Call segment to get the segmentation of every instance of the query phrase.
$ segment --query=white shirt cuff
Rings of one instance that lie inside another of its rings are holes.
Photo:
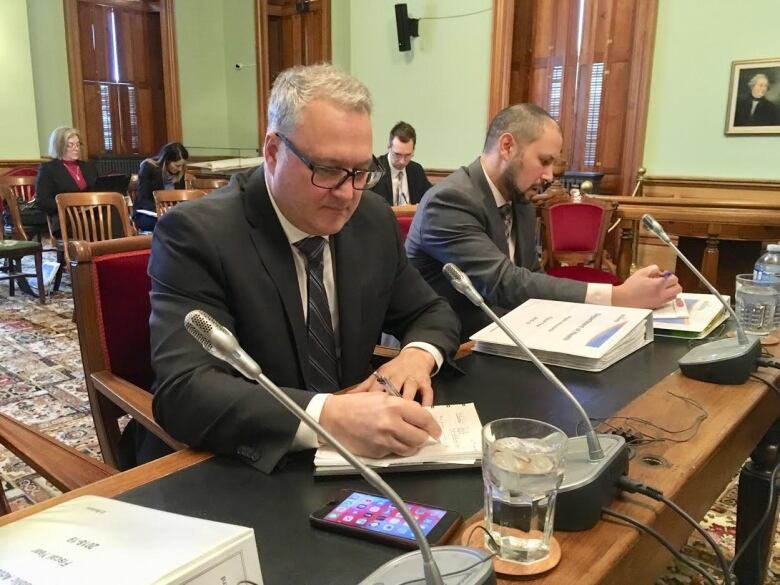
[[[402,348],[412,347],[422,349],[431,354],[435,361],[436,367],[431,373],[432,378],[440,369],[443,363],[444,358],[440,351],[436,347],[429,343],[423,342],[411,342]]]
[[[612,305],[612,293],[613,285],[602,283],[588,283],[585,301],[584,303],[600,305]]]
[[[306,424],[301,421],[291,444],[290,451],[299,451],[307,449],[319,448],[318,434]],[[307,406],[305,410],[315,421],[319,422],[320,415],[326,399],[332,395],[328,394],[315,394]]]

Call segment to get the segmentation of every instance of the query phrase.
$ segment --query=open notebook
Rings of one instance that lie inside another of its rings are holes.
[[[445,405],[427,407],[442,429],[442,435],[438,442],[431,439],[414,455],[406,457],[391,456],[380,459],[360,457],[362,461],[379,472],[436,469],[478,465],[481,461],[482,450],[481,443],[481,435],[482,425],[473,403]],[[315,475],[359,474],[339,453],[326,444],[318,449],[314,457]]]

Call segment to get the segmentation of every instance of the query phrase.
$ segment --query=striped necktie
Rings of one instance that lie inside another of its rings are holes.
[[[512,231],[512,225],[513,221],[512,212],[512,207],[511,203],[506,203],[499,207],[499,212],[504,222],[505,230],[504,229],[505,237],[508,244]]]
[[[335,341],[327,295],[324,284],[323,273],[323,251],[327,241],[324,237],[312,236],[295,243],[296,247],[306,256],[308,281],[307,324],[309,359],[309,380],[308,389],[314,392],[334,392],[340,388]]]
[[[408,204],[408,199],[404,193],[403,184],[403,180],[404,170],[397,171],[396,180],[397,180],[396,184],[397,188],[396,195],[396,205],[401,205]]]

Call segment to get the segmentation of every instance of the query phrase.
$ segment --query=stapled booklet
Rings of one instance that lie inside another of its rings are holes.
[[[465,404],[439,405],[427,408],[442,429],[442,434],[438,442],[431,439],[414,455],[405,457],[391,456],[380,459],[360,457],[361,461],[378,472],[444,469],[480,465],[482,453],[481,437],[482,425],[473,402]],[[315,475],[342,475],[359,473],[332,447],[325,445],[317,450],[314,460],[315,466]]]
[[[713,294],[682,293],[677,297],[684,303],[688,314],[678,314],[667,305],[654,311],[653,316],[654,327],[657,335],[695,339],[704,338],[723,322],[728,319],[729,315],[722,303]],[[729,296],[723,295],[724,300],[729,303]]]
[[[530,299],[502,317],[502,321],[525,343],[538,359],[545,364],[596,372],[600,372],[653,340],[653,321],[651,310],[538,299]],[[474,351],[518,359],[529,359],[523,350],[515,345],[505,333],[495,324],[490,324],[470,337],[475,343]]]
[[[81,496],[6,525],[0,528],[0,583],[16,583],[28,585],[164,585],[205,585],[246,582],[263,585],[253,528],[217,522],[161,511],[97,496]]]

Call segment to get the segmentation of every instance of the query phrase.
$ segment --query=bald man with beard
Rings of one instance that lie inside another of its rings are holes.
[[[561,152],[562,136],[560,128],[544,109],[532,104],[517,104],[499,112],[490,124],[482,154],[468,166],[460,168],[426,193],[417,209],[405,245],[408,258],[435,291],[448,300],[462,321],[461,339],[465,340],[488,323],[487,317],[464,297],[455,291],[441,272],[443,265],[449,262],[455,263],[467,274],[486,301],[500,316],[531,298],[634,307],[657,308],[672,299],[682,291],[675,276],[664,276],[657,266],[648,266],[637,271],[620,286],[588,283],[549,276],[541,271],[535,246],[536,209],[528,197],[546,182],[552,180],[552,163]]]

